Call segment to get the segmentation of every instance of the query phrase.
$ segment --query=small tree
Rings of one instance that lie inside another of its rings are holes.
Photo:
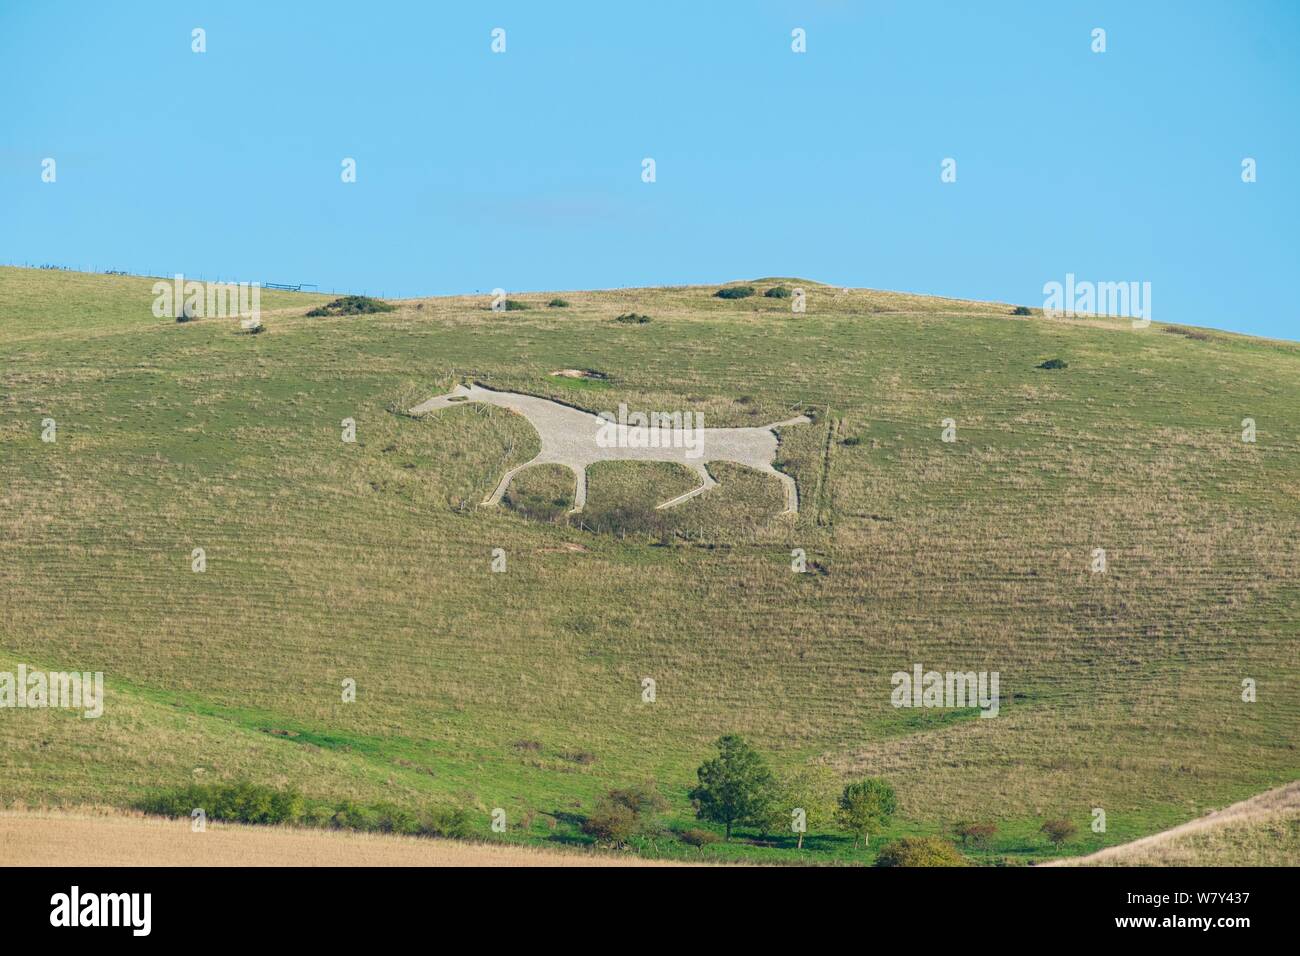
[[[963,848],[969,844],[979,849],[987,849],[990,841],[997,831],[997,825],[993,823],[961,822],[954,826],[953,833],[961,841]]]
[[[782,827],[793,827],[795,810],[802,810],[806,831],[824,830],[834,822],[840,785],[838,775],[828,767],[817,765],[805,765],[783,774],[778,783],[778,803]],[[801,850],[805,834],[804,830],[798,830],[797,835],[797,847]]]
[[[689,794],[699,819],[725,825],[726,839],[730,839],[733,826],[763,819],[771,802],[773,777],[764,759],[738,735],[730,734],[717,740],[718,756],[705,761],[697,770],[698,785]]]
[[[1044,822],[1040,829],[1057,849],[1062,844],[1073,837],[1077,831],[1075,824],[1065,819],[1055,819]]]
[[[595,809],[582,824],[583,831],[602,842],[621,847],[634,837],[653,831],[656,827],[658,815],[667,809],[667,803],[659,793],[653,781],[648,781],[644,784],[612,789],[598,799]]]
[[[861,838],[865,846],[871,832],[882,830],[888,823],[896,809],[897,803],[895,791],[889,783],[879,778],[868,778],[863,781],[847,785],[840,796],[838,817],[842,826],[854,835],[854,847]]]

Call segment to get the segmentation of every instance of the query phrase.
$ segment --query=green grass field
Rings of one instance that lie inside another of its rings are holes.
[[[739,731],[781,768],[811,761],[892,781],[901,805],[888,836],[943,833],[958,819],[996,820],[1000,832],[977,863],[1057,856],[1037,830],[1045,817],[1069,817],[1080,831],[1060,852],[1076,855],[1151,833],[1300,776],[1300,540],[1300,345],[1214,332],[1189,336],[1112,320],[1013,319],[1010,306],[779,281],[809,290],[806,315],[779,299],[720,300],[706,287],[560,293],[571,307],[545,308],[556,293],[511,294],[530,309],[492,313],[486,296],[424,299],[380,315],[305,318],[326,296],[264,292],[265,335],[240,335],[233,319],[155,319],[149,279],[4,268],[0,274],[0,666],[105,672],[105,716],[89,721],[66,711],[0,709],[0,801],[28,805],[131,804],[149,790],[211,779],[297,785],[310,796],[469,807],[487,838],[580,843],[575,821],[605,788],[653,777],[673,804],[667,824],[696,827],[686,793],[717,735]],[[566,520],[572,478],[561,470],[522,472],[505,508],[478,508],[505,468],[531,458],[538,439],[526,421],[502,409],[466,405],[414,420],[403,410],[466,379],[585,407],[701,412],[708,426],[763,425],[807,410],[815,423],[784,430],[778,465],[799,483],[799,518],[780,518],[780,484],[737,466],[714,468],[719,487],[669,512],[652,509],[694,483],[674,465],[616,463],[593,467],[583,523]],[[999,671],[1001,714],[892,708],[890,675],[918,663],[935,670]],[[750,835],[699,851],[665,836],[645,852],[788,862],[872,861],[882,839],[863,850],[830,831],[759,847]],[[597,381],[551,376],[570,367],[607,373]],[[507,810],[508,834],[488,830],[493,807]],[[791,549],[806,550],[810,573],[791,572]],[[1108,831],[1090,832],[1091,808],[1105,808]],[[1107,573],[1090,573],[1092,549],[1106,549]],[[493,548],[506,551],[507,572],[491,573]],[[642,703],[642,678],[656,680],[657,701]],[[945,418],[956,420],[957,442],[939,440]],[[356,420],[356,443],[340,440],[344,418]],[[1257,681],[1258,701],[1242,702],[1244,678]],[[44,418],[57,421],[57,441],[40,440]],[[341,701],[341,682],[356,680],[356,703]],[[1245,417],[1257,422],[1257,442],[1241,441]],[[207,571],[190,571],[196,547],[206,549]],[[651,316],[644,325],[614,321],[628,311]]]

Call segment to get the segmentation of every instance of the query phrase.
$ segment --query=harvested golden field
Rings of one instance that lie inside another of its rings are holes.
[[[367,866],[506,867],[674,866],[691,865],[680,862],[645,860],[631,853],[544,850],[526,846],[477,843],[395,836],[212,823],[201,833],[192,832],[189,822],[111,813],[0,812],[0,860],[6,866],[235,866]]]

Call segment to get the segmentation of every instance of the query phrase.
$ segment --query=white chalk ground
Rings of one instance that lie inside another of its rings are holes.
[[[680,429],[611,425],[602,417],[538,397],[489,389],[476,385],[458,385],[450,394],[431,398],[409,410],[416,416],[464,402],[484,402],[509,409],[527,418],[541,438],[541,450],[535,458],[506,472],[484,505],[499,504],[512,478],[525,468],[542,464],[558,464],[571,468],[576,477],[574,513],[583,511],[586,498],[586,468],[595,462],[621,460],[662,461],[685,465],[698,475],[702,483],[693,490],[657,506],[671,508],[717,485],[705,466],[711,461],[733,462],[768,474],[783,482],[786,505],[784,515],[798,512],[798,492],[794,479],[773,467],[779,441],[774,429],[811,422],[803,416],[761,427]],[[610,448],[598,438],[602,434],[615,438]]]

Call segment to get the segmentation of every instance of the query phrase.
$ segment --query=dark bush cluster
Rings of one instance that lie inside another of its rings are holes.
[[[315,808],[304,821],[313,825],[353,831],[428,837],[464,837],[470,834],[469,815],[465,810],[453,808],[436,808],[419,812],[413,812],[393,804],[385,803],[366,805],[346,801],[331,808]]]
[[[1171,325],[1161,328],[1164,333],[1181,335],[1187,338],[1195,340],[1210,340],[1211,336],[1205,332],[1197,329]]]
[[[395,311],[395,307],[381,300],[365,296],[349,295],[312,309],[305,314],[309,317],[341,316],[380,313]]]
[[[189,817],[194,809],[201,808],[209,819],[252,824],[274,824],[299,822],[306,806],[301,795],[293,788],[279,789],[263,785],[242,782],[230,784],[192,784],[182,788],[154,793],[140,802],[139,808],[147,813],[175,817]]]
[[[753,286],[743,285],[745,286],[736,286],[719,289],[715,294],[716,297],[724,299],[741,299],[753,296],[755,294],[755,290]]]
[[[791,290],[783,286],[775,286],[765,291],[764,296],[769,298],[786,299],[792,296]]]
[[[651,322],[651,317],[646,315],[633,312],[622,314],[616,317],[615,321],[626,324],[645,324]]]
[[[1023,306],[1017,306],[1013,309],[1012,314],[1018,316],[1028,316],[1032,314],[1031,310],[1027,307]]]
[[[292,824],[359,831],[423,836],[464,837],[470,834],[469,814],[462,809],[437,807],[416,812],[388,803],[365,805],[350,801],[334,804],[307,802],[293,786],[282,789],[260,784],[239,783],[196,784],[152,793],[138,803],[136,807],[146,813],[171,817],[189,817],[194,809],[201,809],[208,819],[247,824]]]
[[[1036,366],[1040,369],[1051,370],[1068,368],[1068,363],[1059,358],[1052,358]]]
[[[571,305],[567,300],[558,297],[551,300],[547,303],[547,308],[567,308]]]

